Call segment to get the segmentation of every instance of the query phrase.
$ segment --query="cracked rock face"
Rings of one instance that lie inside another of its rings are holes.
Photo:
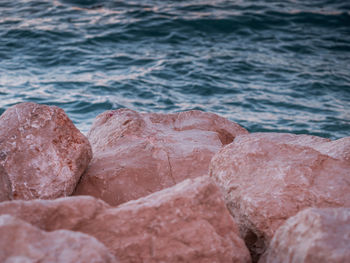
[[[236,137],[233,143],[225,147],[213,157],[210,168],[210,174],[223,191],[227,205],[240,228],[241,233],[254,256],[254,261],[263,253],[278,227],[282,225],[285,220],[307,207],[350,207],[350,187],[349,183],[350,165],[350,137],[334,141],[314,136],[271,133],[257,133]]]
[[[348,262],[350,257],[350,208],[326,208],[322,209],[310,208],[302,211],[287,220],[276,232],[266,253],[258,263],[310,263],[314,262],[323,263],[329,263]]]
[[[11,183],[7,174],[4,168],[0,165],[0,202],[4,201],[11,200],[13,199],[11,185]]]
[[[74,195],[90,195],[100,198],[112,205],[117,205],[127,201],[139,198],[173,185],[187,178],[192,178],[207,174],[210,161],[214,154],[225,145],[231,142],[237,135],[249,133],[244,129],[235,123],[214,114],[197,111],[192,111],[173,114],[139,113],[126,109],[104,112],[97,117],[88,135],[93,150],[94,156],[87,171],[83,176],[76,190]]]
[[[38,198],[49,199],[70,195],[73,191],[81,175],[86,168],[92,156],[91,147],[86,137],[82,134],[78,130],[67,116],[62,109],[54,106],[49,106],[32,103],[22,103],[14,106],[5,111],[0,117],[0,163],[6,171],[11,182],[13,197],[15,199],[25,199],[25,200]]]
[[[13,201],[0,203],[0,214],[9,214],[49,231],[60,229],[65,229],[82,232],[93,236],[100,241],[122,262],[199,262],[250,262],[250,255],[243,241],[239,236],[238,228],[225,205],[221,193],[215,183],[207,176],[188,179],[174,186],[152,194],[143,198],[125,203],[117,207],[112,207],[100,200],[87,196],[69,197],[52,200]]]
[[[117,262],[114,257],[103,244],[92,237],[85,234],[65,230],[61,230],[50,232],[46,232],[24,221],[8,215],[2,215],[0,218],[0,262],[23,262],[28,263],[43,262],[72,263],[84,262],[105,263],[112,263]]]

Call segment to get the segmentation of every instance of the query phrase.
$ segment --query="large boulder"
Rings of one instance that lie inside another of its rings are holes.
[[[235,137],[240,134],[247,134],[246,130],[235,123],[211,113],[207,113],[199,111],[191,111],[173,114],[140,113],[127,109],[103,112],[98,116],[88,134],[88,138],[92,146],[94,157],[87,171],[83,176],[76,190],[74,195],[91,195],[101,199],[112,205],[117,205],[127,201],[139,198],[173,185],[187,178],[192,178],[207,174],[210,161],[212,157],[222,146],[232,142]]]
[[[313,208],[309,208],[300,212],[296,215],[288,219],[276,232],[266,253],[258,263],[310,263],[314,262],[321,263],[332,263],[349,262],[350,256],[350,208],[325,208],[321,209]]]
[[[208,176],[204,176],[193,179],[188,179],[174,186],[152,194],[146,197],[125,203],[117,207],[111,207],[102,201],[89,196],[69,197],[52,200],[12,201],[0,203],[0,214],[10,214],[46,230],[67,229],[82,232],[95,237],[109,248],[121,262],[250,262],[250,255],[243,241],[239,236],[238,228],[228,211],[224,203],[221,192]]]
[[[14,199],[33,199],[37,198],[50,199],[70,195],[73,191],[77,183],[92,157],[91,147],[86,137],[82,134],[78,130],[67,116],[62,109],[54,106],[49,106],[32,103],[22,103],[14,106],[5,111],[0,117],[0,165],[3,165],[8,175],[12,185],[12,190]]]
[[[13,198],[12,193],[11,184],[10,180],[4,168],[0,165],[0,202],[10,200],[14,199]]]
[[[85,234],[64,230],[59,230],[52,232],[46,232],[24,221],[8,215],[2,215],[0,218],[0,261],[5,263],[18,262],[33,263],[37,262],[76,263],[81,262],[110,263],[117,262],[115,258],[102,243],[92,237]]]
[[[271,133],[257,133],[239,136],[231,144],[225,147],[213,157],[210,168],[210,174],[220,187],[224,194],[226,203],[228,207],[239,226],[240,231],[256,260],[265,249],[278,227],[282,225],[284,221],[306,207],[350,207],[350,187],[349,183],[350,167],[350,137],[335,141],[314,136]]]

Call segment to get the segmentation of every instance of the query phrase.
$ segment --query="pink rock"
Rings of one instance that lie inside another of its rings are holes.
[[[62,109],[54,106],[39,105],[34,103],[22,103],[14,106],[5,111],[0,117],[0,165],[3,165],[11,181],[14,199],[32,199],[37,198],[48,199],[70,195],[73,191],[81,175],[86,168],[92,156],[91,147],[86,137],[79,132],[71,121],[66,115]]]
[[[350,256],[350,208],[325,208],[321,209],[309,208],[300,212],[296,215],[288,219],[276,232],[266,253],[259,262],[279,263],[310,263],[314,262],[321,263],[332,263],[349,262]]]
[[[29,222],[48,231],[59,229],[67,229],[82,232],[95,237],[109,248],[121,262],[232,262],[250,262],[250,255],[243,241],[239,236],[238,229],[225,205],[220,191],[210,178],[206,176],[193,179],[188,179],[174,186],[152,194],[143,198],[125,203],[117,207],[110,207],[105,203],[92,197],[83,196],[62,198],[50,201],[46,200],[18,201],[4,202],[0,203],[0,214],[10,214]]]
[[[237,136],[233,143],[225,147],[212,158],[210,173],[224,193],[226,203],[239,226],[240,231],[256,260],[265,249],[278,227],[282,225],[284,221],[306,207],[350,207],[350,188],[349,183],[350,163],[347,157],[350,145],[348,139],[341,139],[342,143],[313,136],[269,133],[258,133],[256,134]],[[346,141],[348,146],[343,147]]]
[[[314,148],[318,151],[333,158],[342,160],[345,162],[350,163],[350,137],[344,137],[346,138],[342,138],[335,141],[326,142],[321,144],[316,145]]]
[[[87,171],[83,176],[76,190],[75,195],[91,195],[102,199],[112,205],[117,205],[127,201],[133,200],[176,184],[187,178],[192,178],[207,174],[210,161],[213,155],[224,145],[230,143],[237,134],[247,134],[246,130],[235,123],[211,113],[207,113],[199,111],[192,111],[172,114],[139,113],[126,109],[104,112],[97,117],[88,135],[94,153],[94,157]]]
[[[97,263],[118,262],[105,246],[94,238],[85,234],[64,230],[60,230],[52,232],[46,232],[39,229],[24,221],[8,215],[2,215],[0,218],[0,262],[34,262],[47,262],[78,263],[93,262]]]
[[[0,165],[0,202],[4,201],[11,200],[13,199],[11,187],[11,183],[7,174],[4,168]]]

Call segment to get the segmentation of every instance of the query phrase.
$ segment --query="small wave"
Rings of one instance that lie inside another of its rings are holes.
[[[96,115],[107,109],[126,107],[141,111],[169,112],[196,109],[215,112],[240,123],[252,131],[277,131],[302,132],[336,138],[350,135],[350,103],[349,71],[350,55],[350,6],[346,2],[323,0],[315,2],[297,0],[285,2],[205,0],[174,1],[138,0],[129,1],[35,0],[0,1],[0,113],[13,104],[24,101],[32,101],[61,106],[81,129],[86,131]]]

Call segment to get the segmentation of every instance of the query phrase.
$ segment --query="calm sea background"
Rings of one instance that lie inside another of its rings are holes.
[[[139,111],[152,112],[175,112],[196,109],[213,112],[235,121],[250,131],[274,131],[313,134],[334,139],[350,135],[350,0],[297,0],[279,1],[239,0],[235,1],[213,0],[137,0],[111,1],[75,0],[0,0],[0,114],[16,103],[30,101],[58,106],[64,109],[80,130],[86,133],[95,117],[103,111],[125,107]]]

